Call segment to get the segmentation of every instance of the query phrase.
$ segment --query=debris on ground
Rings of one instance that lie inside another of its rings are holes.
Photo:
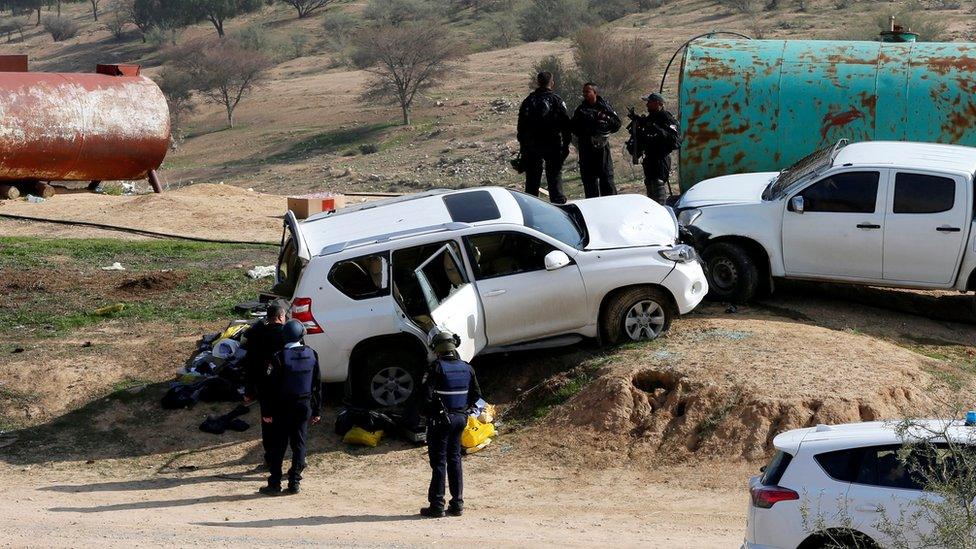
[[[121,312],[125,309],[125,303],[116,303],[111,305],[106,306],[95,309],[92,313],[97,316],[105,316],[116,313]]]
[[[33,195],[28,194],[26,197],[26,201],[29,203],[41,203],[45,201],[45,199],[41,197]]]
[[[118,262],[114,262],[111,266],[102,267],[102,270],[109,271],[122,271],[127,270]]]
[[[211,402],[238,402],[243,401],[245,373],[241,361],[246,354],[246,350],[240,347],[240,341],[244,333],[252,324],[245,320],[238,320],[231,323],[223,332],[205,335],[200,338],[196,354],[188,361],[188,365],[178,371],[178,377],[172,384],[162,399],[161,404],[164,409],[192,408],[198,401]]]
[[[241,404],[237,406],[228,413],[218,417],[208,416],[199,427],[200,430],[209,433],[218,435],[223,433],[228,430],[239,432],[246,431],[251,426],[239,417],[246,414],[251,410],[249,406]]]
[[[248,276],[253,279],[257,279],[269,277],[275,274],[276,267],[273,264],[268,266],[257,266],[252,269],[247,271]]]
[[[183,272],[165,271],[160,271],[124,281],[118,287],[119,290],[129,293],[148,293],[172,290],[181,282],[187,278],[187,274]]]

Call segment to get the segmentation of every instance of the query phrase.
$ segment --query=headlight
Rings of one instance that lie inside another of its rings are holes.
[[[682,263],[694,261],[697,259],[697,254],[694,248],[690,246],[682,244],[679,244],[671,248],[659,251],[659,254],[666,259],[677,262]]]
[[[677,216],[679,224],[686,227],[692,225],[702,213],[701,209],[695,208],[688,208],[690,209],[682,210]]]

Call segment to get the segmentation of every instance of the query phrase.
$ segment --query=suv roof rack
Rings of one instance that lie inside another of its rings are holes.
[[[344,207],[333,212],[325,212],[311,216],[304,222],[307,223],[370,209],[417,200],[429,197],[454,192],[450,189],[435,189],[416,194],[407,194],[400,196],[382,199]]]
[[[378,243],[391,241],[419,235],[461,230],[471,227],[469,223],[455,222],[450,222],[442,224],[426,226],[373,236],[365,238],[337,243],[326,246],[317,255],[322,256],[335,254],[350,249]]]

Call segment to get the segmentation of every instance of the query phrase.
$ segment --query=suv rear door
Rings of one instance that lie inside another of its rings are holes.
[[[272,289],[272,293],[288,298],[292,298],[299,278],[303,269],[310,259],[311,255],[297,219],[290,209],[285,215],[278,262],[275,277],[275,285]]]
[[[457,350],[462,360],[468,361],[485,346],[484,324],[481,304],[476,290],[454,245],[449,243],[442,246],[413,270],[428,308],[430,317],[433,323],[458,335],[462,341]]]
[[[894,175],[892,191],[887,202],[884,232],[884,280],[896,282],[907,282],[948,286],[954,283],[963,247],[966,241],[972,211],[967,190],[969,183],[965,177],[897,170]]]

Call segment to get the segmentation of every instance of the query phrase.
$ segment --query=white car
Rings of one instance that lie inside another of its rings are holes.
[[[274,292],[292,300],[292,316],[307,325],[307,343],[318,352],[324,382],[350,381],[354,399],[371,405],[394,406],[408,400],[428,359],[425,334],[436,325],[460,335],[459,355],[469,361],[475,354],[571,344],[587,337],[599,337],[608,343],[655,338],[666,330],[675,317],[693,310],[707,292],[707,283],[693,248],[677,242],[677,222],[672,212],[641,195],[619,195],[555,206],[527,194],[491,187],[456,191],[440,190],[358,205],[298,222],[291,212],[287,213]]]
[[[918,546],[918,542],[932,534],[934,526],[919,503],[921,498],[939,498],[935,494],[925,491],[918,470],[899,459],[898,452],[906,442],[913,443],[913,437],[900,432],[892,422],[866,422],[840,425],[823,425],[784,432],[774,438],[775,455],[759,476],[750,480],[750,501],[743,549],[810,549],[832,547],[884,547],[891,544],[890,535],[896,531],[903,546]],[[956,444],[973,444],[973,429],[960,422],[947,423],[941,420],[921,420],[912,428],[925,436],[916,436],[914,441],[939,446],[942,434]]]
[[[705,260],[712,297],[730,301],[747,301],[762,289],[771,289],[773,277],[835,281],[891,287],[976,291],[976,224],[974,220],[974,174],[976,170],[976,148],[951,145],[899,142],[865,142],[846,145],[842,142],[813,153],[782,172],[748,173],[714,178],[696,184],[680,197],[676,208],[686,242],[693,244]]]

